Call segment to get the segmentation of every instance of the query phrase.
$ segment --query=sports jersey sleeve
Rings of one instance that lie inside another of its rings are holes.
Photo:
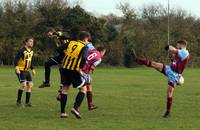
[[[55,35],[61,39],[64,40],[70,40],[71,38],[65,34],[61,32],[54,32],[53,35]]]
[[[101,63],[101,59],[98,60],[92,64],[90,69],[94,71],[96,69],[96,65],[97,66]]]
[[[95,48],[92,43],[88,43],[87,46],[88,50],[92,50],[95,49]]]
[[[14,64],[17,70],[18,63],[21,57],[23,57],[23,49],[20,49],[17,54],[14,61]]]
[[[62,34],[64,35],[59,36],[60,39],[65,40],[71,40],[71,38],[65,34]]]
[[[183,61],[188,57],[189,53],[188,51],[183,49],[179,49],[178,52],[178,56],[181,60],[182,61]]]
[[[101,59],[99,59],[99,60],[93,63],[93,64],[95,67],[99,65],[101,63]]]

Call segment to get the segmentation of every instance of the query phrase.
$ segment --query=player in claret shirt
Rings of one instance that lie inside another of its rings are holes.
[[[145,58],[137,57],[134,52],[135,61],[140,64],[146,65],[146,66],[154,68],[160,72],[167,76],[168,80],[167,97],[167,102],[166,109],[167,109],[163,117],[166,118],[166,117],[170,117],[170,114],[172,105],[172,101],[173,93],[177,85],[180,85],[183,79],[182,74],[188,63],[189,59],[189,53],[187,49],[187,44],[188,44],[186,40],[181,40],[177,41],[177,46],[176,48],[170,45],[168,45],[165,49],[169,51],[172,55],[172,61],[170,65],[167,65],[153,61],[149,60]]]
[[[87,54],[87,58],[86,63],[82,70],[83,73],[82,74],[86,82],[85,84],[87,87],[87,94],[88,108],[89,110],[93,110],[97,108],[98,107],[94,105],[92,99],[93,99],[92,88],[91,79],[91,75],[94,71],[97,65],[99,65],[101,62],[102,58],[104,55],[106,51],[107,50],[103,47],[98,47],[96,50],[93,46],[92,43],[88,43],[90,44],[87,44],[88,50]]]

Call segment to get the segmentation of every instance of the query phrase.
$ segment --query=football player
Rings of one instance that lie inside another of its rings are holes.
[[[89,42],[90,36],[91,38],[90,33],[89,33],[85,31],[81,31],[79,37],[80,40],[76,41],[70,41],[69,44],[59,47],[60,51],[64,50],[65,56],[63,60],[63,62],[61,70],[61,83],[63,84],[62,91],[60,95],[61,97],[60,101],[61,113],[61,118],[65,118],[69,116],[68,115],[65,110],[66,104],[67,102],[68,92],[71,84],[74,88],[78,88],[80,90],[79,91],[76,97],[74,105],[71,111],[77,118],[81,118],[81,116],[79,110],[81,104],[84,98],[86,91],[86,87],[84,86],[85,82],[85,81],[81,76],[80,71],[83,67],[85,64],[87,56],[87,51],[88,51],[86,46]]]
[[[46,60],[44,67],[45,65],[45,80],[39,87],[39,88],[50,87],[50,78],[51,66],[62,64],[61,63],[64,57],[64,53],[62,52],[57,51],[58,53],[58,55],[52,58],[50,58],[47,62]],[[53,47],[53,49],[54,47],[56,51],[57,49],[57,48],[63,45],[68,43],[70,39],[67,35],[60,31],[55,31],[54,29],[50,29],[47,34],[50,39],[50,43]]]
[[[180,40],[176,42],[178,43],[177,44],[176,48],[170,45],[168,45],[165,49],[169,51],[172,55],[172,61],[170,65],[166,65],[162,63],[157,62],[140,57],[135,56],[135,60],[137,63],[148,66],[149,67],[155,68],[157,70],[167,76],[168,80],[167,96],[166,111],[163,117],[165,118],[170,116],[172,105],[173,94],[176,87],[180,83],[179,80],[182,79],[182,74],[188,63],[190,55],[187,49],[187,46],[188,44],[186,40]],[[133,54],[135,55],[135,53]]]
[[[20,83],[18,91],[17,102],[17,106],[22,106],[21,99],[23,92],[24,88],[26,88],[26,98],[25,105],[26,107],[30,107],[32,106],[30,102],[31,93],[31,89],[33,86],[32,79],[31,75],[29,71],[30,69],[32,70],[32,74],[35,75],[35,70],[34,70],[32,62],[33,52],[32,48],[34,43],[34,39],[31,37],[27,37],[25,41],[25,47],[24,47],[18,51],[17,56],[15,58],[15,62],[14,60],[15,66],[15,71],[17,75],[18,79]]]
[[[88,110],[93,110],[97,108],[98,107],[94,105],[92,99],[93,99],[92,88],[91,79],[91,75],[94,71],[96,67],[97,66],[101,63],[102,59],[102,58],[104,55],[106,51],[107,50],[103,47],[98,47],[96,50],[94,47],[92,44],[93,43],[89,43],[88,45],[87,43],[88,50],[87,54],[87,58],[86,63],[82,70],[82,75],[84,78],[86,82],[85,83],[85,84],[87,88],[87,98],[88,106]]]

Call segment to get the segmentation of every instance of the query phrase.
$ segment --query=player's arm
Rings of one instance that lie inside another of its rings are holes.
[[[33,66],[33,59],[32,59],[30,67],[31,70],[33,75],[37,74],[36,73],[36,72]]]
[[[80,67],[82,68],[86,63],[87,57],[88,48],[89,47],[85,46],[82,51],[81,54],[82,55],[82,59]]]
[[[189,55],[189,52],[183,49],[178,49],[178,57],[182,60],[180,61],[184,61]]]
[[[14,60],[15,69],[17,74],[21,73],[20,72],[19,68],[18,63],[21,57],[22,59],[23,55],[23,49],[20,49],[17,54]]]
[[[49,31],[51,32],[47,32],[49,33],[47,34],[49,38],[50,46],[51,44],[54,48],[58,46],[55,41],[55,39],[58,39],[59,38],[59,34],[60,36],[61,34],[57,32],[55,32]]]
[[[100,64],[102,60],[100,59],[97,61],[96,61],[92,64],[90,69],[92,73],[94,72],[96,67]]]
[[[51,38],[54,37],[59,37],[57,36],[62,35],[62,32],[49,31],[47,34],[47,36]]]
[[[175,54],[178,52],[178,49],[170,45],[169,45],[165,47],[165,50],[169,51],[170,53]]]
[[[60,32],[53,32],[52,35],[53,37],[60,38],[66,40],[64,39],[69,39],[69,37],[65,34],[64,33],[59,31]]]
[[[87,57],[88,47],[86,45],[83,49],[82,54],[82,58],[86,63]]]
[[[63,34],[58,37],[62,40],[71,40],[71,38],[65,34]]]

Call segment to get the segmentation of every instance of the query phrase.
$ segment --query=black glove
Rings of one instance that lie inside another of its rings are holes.
[[[165,48],[166,52],[167,51],[169,50],[169,46],[168,44]]]

